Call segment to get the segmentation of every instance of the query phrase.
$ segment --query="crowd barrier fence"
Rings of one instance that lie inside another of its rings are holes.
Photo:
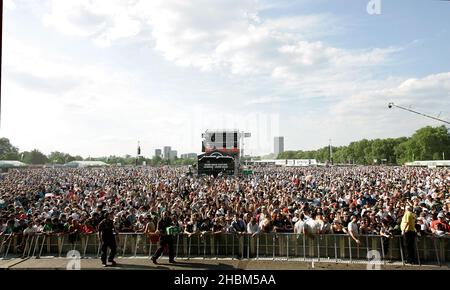
[[[254,236],[246,234],[216,234],[208,233],[203,235],[197,234],[191,236],[180,234],[173,237],[176,258],[185,259],[197,258],[210,259],[281,259],[290,260],[344,262],[354,263],[361,261],[384,264],[390,262],[401,262],[405,264],[405,254],[404,237],[398,236],[388,239],[376,235],[359,236],[359,245],[348,235],[319,235],[312,237],[289,233],[262,233]],[[6,235],[0,236],[0,258],[6,259],[13,258],[65,257],[70,251],[77,250],[82,258],[99,257],[101,253],[101,242],[98,234],[80,235],[75,236],[38,234],[25,236],[21,235]],[[450,237],[421,236],[416,238],[416,256],[419,264],[431,264],[440,266],[450,261]],[[117,256],[122,257],[150,257],[159,246],[158,237],[139,233],[122,233],[117,236]]]

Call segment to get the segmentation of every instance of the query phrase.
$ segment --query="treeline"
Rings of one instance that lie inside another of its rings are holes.
[[[48,155],[44,154],[38,150],[20,152],[19,149],[11,144],[9,139],[5,138],[0,138],[0,160],[17,161],[32,165],[38,165],[55,164],[62,165],[74,161],[101,161],[113,165],[120,164],[124,166],[136,164],[136,157],[129,155],[122,157],[114,156],[95,158],[84,158],[80,156],[73,156],[69,154],[60,152],[54,152]],[[159,166],[167,164],[174,165],[192,165],[196,163],[196,159],[177,159],[168,161],[158,157],[155,157],[151,159],[142,157],[138,160],[138,164],[142,165],[145,161],[147,165]]]
[[[358,164],[362,165],[377,164],[390,164],[394,165],[419,160],[435,160],[450,159],[450,133],[448,128],[444,126],[436,127],[429,126],[416,131],[412,137],[408,137],[368,140],[365,139],[357,142],[352,142],[348,146],[336,147],[332,147],[333,155],[333,163],[338,164]],[[7,138],[0,138],[0,160],[20,161],[32,165],[57,164],[65,164],[74,161],[101,161],[113,165],[120,164],[125,165],[136,165],[136,157],[129,155],[122,157],[113,156],[97,158],[88,158],[84,159],[80,156],[73,156],[69,154],[60,152],[54,152],[48,155],[44,154],[38,150],[20,152],[18,148],[12,145]],[[321,162],[325,162],[330,160],[330,151],[328,146],[315,151],[287,151],[279,155],[277,159],[315,159]],[[140,158],[137,164],[143,164],[144,160],[147,165],[157,166],[162,165],[195,165],[196,159],[177,159],[168,161],[158,157],[150,158]]]
[[[407,137],[369,140],[365,139],[351,143],[347,146],[337,147],[332,147],[333,156],[332,160],[334,164],[357,164],[361,165],[382,164],[400,165],[408,162],[420,160],[437,160],[450,159],[450,131],[446,126],[432,127],[428,126],[416,131],[414,135],[408,138]],[[328,146],[315,151],[287,151],[279,155],[277,159],[315,159],[321,162],[325,162],[330,160],[330,150]]]
[[[176,158],[173,160],[165,160],[160,157],[156,157],[156,156],[151,159],[142,157],[136,160],[136,158],[129,155],[124,156],[126,157],[120,157],[114,156],[98,158],[89,158],[85,160],[90,161],[100,161],[104,162],[108,164],[115,165],[120,164],[124,166],[131,165],[135,165],[137,160],[137,164],[141,165],[145,162],[148,166],[173,165],[192,165],[196,163],[196,159],[184,159]]]

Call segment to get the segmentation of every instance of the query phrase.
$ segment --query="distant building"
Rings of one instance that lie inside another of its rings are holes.
[[[165,146],[163,150],[164,152],[164,159],[167,160],[171,159],[170,156],[171,158],[171,154],[172,148],[170,146],[166,146],[166,148]]]
[[[197,154],[195,153],[189,153],[187,154],[183,154],[181,155],[181,159],[197,159]]]
[[[162,150],[160,149],[156,149],[155,152],[155,157],[163,158],[162,157]]]
[[[178,158],[178,152],[175,150],[171,150],[170,155],[170,160],[174,160],[174,159]]]
[[[430,168],[443,167],[450,167],[450,160],[445,160],[441,161],[435,160],[437,161],[419,161],[411,162],[404,164],[408,167],[426,167]]]
[[[274,140],[274,152],[276,156],[284,152],[284,137],[275,137]]]

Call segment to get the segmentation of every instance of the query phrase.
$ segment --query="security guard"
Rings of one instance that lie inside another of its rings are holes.
[[[162,254],[166,245],[168,246],[169,254],[169,262],[171,263],[175,263],[174,256],[173,240],[173,236],[168,233],[167,232],[167,228],[173,226],[173,222],[171,218],[169,217],[169,213],[166,211],[164,211],[161,218],[158,223],[157,225],[157,229],[155,233],[160,235],[160,246],[152,257],[151,259],[155,265],[156,263],[157,265],[157,260]]]
[[[102,242],[102,246],[101,250],[102,250],[101,260],[104,267],[108,266],[107,265],[107,251],[110,247],[110,253],[108,261],[113,265],[111,266],[115,266],[118,264],[114,260],[116,253],[117,248],[115,234],[117,234],[117,230],[115,228],[112,218],[112,213],[106,213],[103,219],[98,226],[98,230],[100,238]]]
[[[416,236],[417,236],[415,227],[416,223],[416,218],[414,214],[410,205],[405,206],[405,212],[401,224],[402,235],[403,235],[406,248],[406,257],[407,263],[413,264],[417,264],[416,255],[416,249],[415,245],[416,241]]]

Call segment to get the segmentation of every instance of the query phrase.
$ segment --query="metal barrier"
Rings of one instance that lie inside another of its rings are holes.
[[[215,259],[278,259],[312,261],[327,261],[342,262],[371,261],[373,252],[379,253],[379,263],[385,263],[391,261],[405,262],[405,250],[403,237],[399,236],[389,239],[379,236],[359,236],[360,244],[358,245],[347,235],[318,235],[311,238],[304,235],[285,233],[268,233],[259,235],[217,234],[193,235],[189,237],[183,234],[174,236],[174,251],[177,258],[188,259],[192,258]],[[26,236],[18,235],[5,235],[0,237],[0,258],[17,258],[64,257],[70,251],[75,250],[79,252],[82,257],[100,257],[101,243],[98,234],[80,235],[73,237],[66,235],[53,235],[39,234]],[[416,238],[416,256],[419,264],[428,263],[440,265],[450,262],[450,238],[444,237],[425,236]],[[121,257],[134,257],[151,256],[160,245],[148,235],[129,233],[117,236],[117,255]]]

